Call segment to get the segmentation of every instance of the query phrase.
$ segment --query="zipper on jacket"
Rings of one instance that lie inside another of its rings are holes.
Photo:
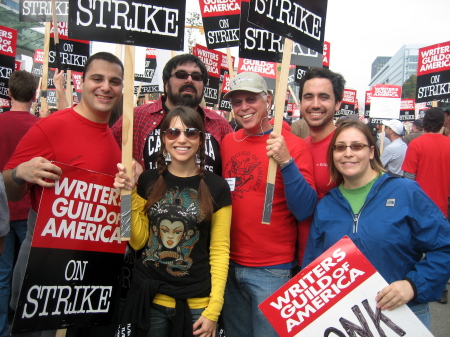
[[[358,226],[359,214],[353,214],[353,233],[357,233],[358,230]]]

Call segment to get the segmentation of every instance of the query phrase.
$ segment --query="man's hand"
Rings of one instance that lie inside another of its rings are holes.
[[[61,168],[52,163],[48,160],[42,157],[36,157],[28,161],[18,165],[15,170],[15,174],[18,179],[24,180],[29,183],[36,184],[47,188],[52,187],[55,185],[54,181],[59,180],[60,176],[62,172]],[[51,182],[46,182],[45,179],[53,180]]]
[[[291,156],[284,140],[283,136],[275,132],[271,132],[269,138],[266,143],[267,143],[266,149],[268,150],[267,155],[269,158],[273,158],[279,166],[288,162],[291,158]]]

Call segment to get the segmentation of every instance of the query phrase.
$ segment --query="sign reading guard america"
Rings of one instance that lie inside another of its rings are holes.
[[[186,0],[174,0],[168,1],[148,0],[139,2],[130,0],[80,0],[69,2],[69,38],[132,45],[172,50],[183,50]]]

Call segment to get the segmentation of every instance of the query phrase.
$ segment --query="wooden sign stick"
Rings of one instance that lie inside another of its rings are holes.
[[[281,68],[278,85],[276,89],[274,124],[274,131],[279,134],[281,134],[285,102],[288,79],[292,49],[293,44],[292,40],[285,38],[284,43],[284,48]],[[274,193],[275,181],[277,169],[277,164],[273,158],[270,158],[267,179],[263,214],[262,219],[262,224],[270,224],[270,220],[272,211],[272,206]]]
[[[227,59],[229,70],[230,80],[235,77],[234,71],[234,67],[233,65],[231,52],[230,47],[228,47],[226,48],[227,54]],[[228,116],[228,122],[229,122],[234,118],[234,114],[233,110],[231,110]]]
[[[50,40],[50,34],[51,22],[46,22],[45,24],[44,43],[43,70],[42,74],[41,89],[41,107],[40,109],[44,110],[48,110],[47,99],[48,77],[48,68],[49,70],[48,63],[49,58]]]
[[[288,87],[291,94],[298,108],[300,109],[300,105],[299,101],[292,88],[290,84]]]
[[[72,106],[73,104],[73,94],[72,75],[72,70],[68,69],[66,73],[66,98],[69,106]]]
[[[134,72],[135,50],[135,46],[125,45],[124,76],[123,109],[122,145],[122,163],[125,167],[127,173],[131,178],[132,172],[132,164],[133,134],[133,109],[135,105],[134,92]],[[123,189],[121,191],[121,241],[127,241],[130,239],[131,223],[131,192]]]

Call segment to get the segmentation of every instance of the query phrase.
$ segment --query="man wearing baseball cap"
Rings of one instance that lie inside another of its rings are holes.
[[[225,293],[225,300],[222,312],[226,334],[231,337],[260,336],[270,337],[278,335],[257,306],[291,278],[291,269],[302,262],[296,260],[296,249],[298,220],[304,220],[312,214],[317,200],[317,195],[314,189],[313,164],[310,151],[302,139],[284,130],[279,134],[272,131],[272,126],[269,122],[269,111],[272,103],[272,99],[264,79],[256,73],[245,72],[238,75],[230,81],[230,90],[225,97],[230,99],[236,121],[244,127],[234,133],[226,135],[221,145],[222,173],[230,185],[233,209],[230,242],[230,266]],[[262,224],[265,196],[268,166],[271,158],[278,164],[270,224]]]
[[[386,127],[385,132],[386,137],[392,142],[387,146],[386,146],[381,156],[381,160],[385,168],[392,173],[399,175],[403,175],[403,171],[401,169],[405,157],[407,146],[403,141],[401,136],[404,132],[404,128],[402,123],[398,120],[392,119],[394,120],[384,120],[383,123]]]

